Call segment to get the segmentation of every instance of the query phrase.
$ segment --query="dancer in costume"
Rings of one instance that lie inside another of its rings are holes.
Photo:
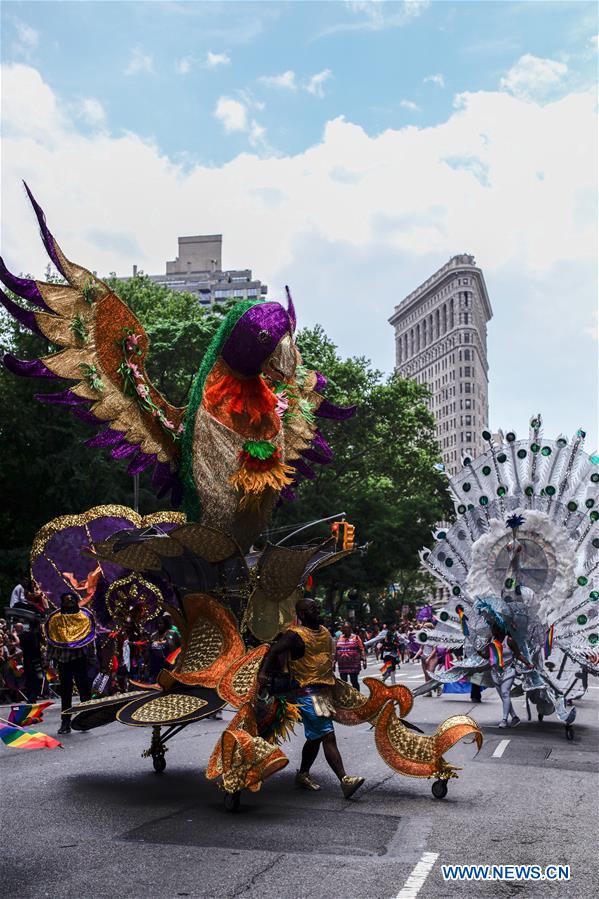
[[[321,624],[319,607],[313,599],[300,599],[295,606],[300,625],[291,625],[273,642],[265,658],[258,677],[259,684],[267,688],[275,671],[281,674],[280,659],[283,655],[290,678],[288,698],[299,708],[306,740],[302,753],[301,765],[296,775],[296,784],[304,789],[316,791],[321,787],[310,775],[310,770],[318,755],[321,745],[328,764],[339,779],[344,797],[348,800],[365,781],[362,777],[347,775],[337,745],[332,718],[334,711],[330,690],[335,684],[333,664],[335,647],[328,629]]]
[[[291,547],[268,544],[259,552],[251,550],[279,499],[293,499],[293,487],[303,477],[314,477],[312,465],[329,463],[333,452],[317,430],[318,417],[344,421],[356,410],[334,406],[323,397],[326,377],[304,366],[295,342],[296,315],[289,291],[286,306],[262,299],[238,302],[225,317],[199,368],[186,409],[172,406],[149,381],[144,365],[149,342],[140,322],[104,281],[66,258],[48,228],[44,214],[27,187],[48,254],[66,283],[46,283],[12,275],[0,260],[0,279],[14,293],[36,308],[23,308],[5,293],[0,298],[8,311],[22,324],[54,345],[52,352],[37,361],[5,357],[5,364],[14,374],[71,381],[66,391],[40,394],[40,401],[71,407],[82,420],[102,429],[88,441],[88,446],[108,448],[116,460],[127,460],[130,475],[152,470],[152,484],[160,495],[170,493],[174,506],[182,500],[188,518],[164,525],[157,519],[136,528],[114,528],[115,515],[106,514],[107,536],[96,543],[93,563],[83,573],[75,566],[64,567],[78,584],[106,561],[149,583],[150,575],[178,587],[165,607],[182,636],[182,648],[173,668],[162,668],[154,685],[80,704],[74,713],[73,727],[84,730],[118,720],[131,726],[153,727],[149,751],[157,772],[165,769],[166,740],[184,726],[213,714],[228,703],[237,710],[210,758],[206,773],[234,798],[242,788],[258,790],[264,779],[284,767],[288,760],[276,743],[294,714],[283,701],[259,702],[257,674],[270,642],[293,618],[299,588],[320,568],[344,558],[350,551],[337,552],[332,541]],[[473,736],[480,748],[482,737],[476,723],[467,716],[451,716],[430,736],[415,734],[402,722],[412,705],[410,690],[367,678],[368,698],[341,681],[330,683],[331,657],[327,678],[335,720],[345,724],[373,721],[377,749],[393,770],[418,777],[437,777],[435,795],[444,795],[447,780],[456,773],[442,755],[461,738]]]
[[[48,657],[57,665],[60,682],[61,708],[61,724],[58,734],[69,734],[71,730],[71,714],[73,683],[77,686],[82,704],[91,699],[92,682],[88,670],[90,664],[95,658],[95,619],[88,609],[79,607],[78,597],[73,593],[64,593],[61,598],[61,609],[51,613],[45,623],[45,633],[48,646]]]
[[[479,459],[464,459],[464,470],[450,481],[459,520],[448,530],[438,531],[435,550],[420,553],[424,566],[447,586],[453,599],[438,615],[440,622],[434,631],[420,631],[419,641],[463,650],[463,660],[446,672],[434,671],[432,683],[416,690],[420,694],[436,684],[472,677],[484,683],[488,676],[499,688],[505,705],[502,721],[513,716],[507,701],[509,676],[499,676],[498,656],[507,648],[513,656],[507,672],[515,671],[510,693],[525,696],[530,718],[530,703],[536,706],[539,719],[554,712],[565,723],[567,737],[572,738],[575,711],[571,703],[585,693],[587,675],[599,675],[594,654],[599,641],[599,456],[588,456],[583,449],[585,433],[580,429],[569,442],[563,435],[552,441],[542,437],[540,415],[531,419],[529,439],[520,441],[512,431],[497,441],[487,432],[482,433],[490,448]]]

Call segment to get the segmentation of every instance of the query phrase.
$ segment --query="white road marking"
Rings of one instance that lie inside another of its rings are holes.
[[[422,888],[427,878],[439,857],[439,853],[429,852],[424,852],[416,865],[408,877],[405,883],[395,898],[396,899],[415,899]]]
[[[503,755],[511,739],[505,739],[500,741],[492,754],[492,757],[499,758]]]

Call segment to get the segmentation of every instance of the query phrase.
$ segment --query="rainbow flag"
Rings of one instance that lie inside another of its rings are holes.
[[[18,727],[13,726],[0,723],[0,739],[4,744],[10,748],[29,749],[57,748],[58,747],[62,748],[62,744],[57,740],[43,733],[26,731]]]
[[[554,624],[552,624],[547,631],[545,638],[544,649],[544,655],[547,659],[551,653],[553,644],[554,634]]]
[[[178,657],[181,651],[181,647],[178,647],[165,657],[165,660],[169,665],[173,665]]]
[[[12,724],[27,726],[31,724],[40,723],[43,721],[43,713],[49,706],[53,705],[53,701],[45,701],[37,703],[12,705],[8,720]]]
[[[389,659],[383,663],[383,664],[380,669],[380,672],[384,675],[393,668],[393,661]]]
[[[11,669],[16,676],[20,678],[24,673],[24,667],[18,663],[16,659],[13,657],[8,660],[8,664]]]
[[[500,668],[503,668],[503,651],[502,642],[495,638],[489,645],[489,660],[491,665],[495,665]]]
[[[50,684],[55,683],[58,679],[58,673],[52,668],[48,668],[45,673],[47,683]]]
[[[463,636],[469,636],[469,630],[467,622],[468,622],[468,618],[465,614],[464,610],[462,606],[456,606],[456,612],[459,618],[462,630]]]

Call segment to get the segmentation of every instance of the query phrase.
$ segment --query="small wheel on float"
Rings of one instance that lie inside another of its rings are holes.
[[[544,720],[544,715],[540,713],[538,713],[538,721],[541,722]]]
[[[567,740],[572,741],[574,740],[574,729],[572,725],[566,725],[565,729],[566,735]]]
[[[431,789],[433,796],[437,799],[442,799],[446,797],[448,791],[447,782],[443,780],[437,780],[433,782]]]
[[[164,754],[157,754],[152,756],[153,761],[153,765],[155,772],[160,774],[164,772],[166,767],[166,762]]]
[[[240,805],[240,791],[237,791],[233,793],[226,793],[224,797],[224,806],[227,811],[235,813],[239,811]]]

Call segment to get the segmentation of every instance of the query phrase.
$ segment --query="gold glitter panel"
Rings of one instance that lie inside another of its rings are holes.
[[[263,659],[268,650],[268,645],[262,645],[250,651],[235,661],[227,670],[218,685],[217,690],[220,696],[234,707],[239,708],[244,702],[248,702],[253,696],[257,688],[257,675]]]
[[[60,612],[54,612],[46,622],[46,629],[49,637],[54,643],[67,644],[81,641],[90,635],[92,628],[92,620],[89,614],[81,611],[73,614],[63,614]]]
[[[151,724],[168,723],[197,712],[208,705],[207,701],[199,697],[183,694],[171,693],[151,699],[130,713],[132,720],[143,724]]]

